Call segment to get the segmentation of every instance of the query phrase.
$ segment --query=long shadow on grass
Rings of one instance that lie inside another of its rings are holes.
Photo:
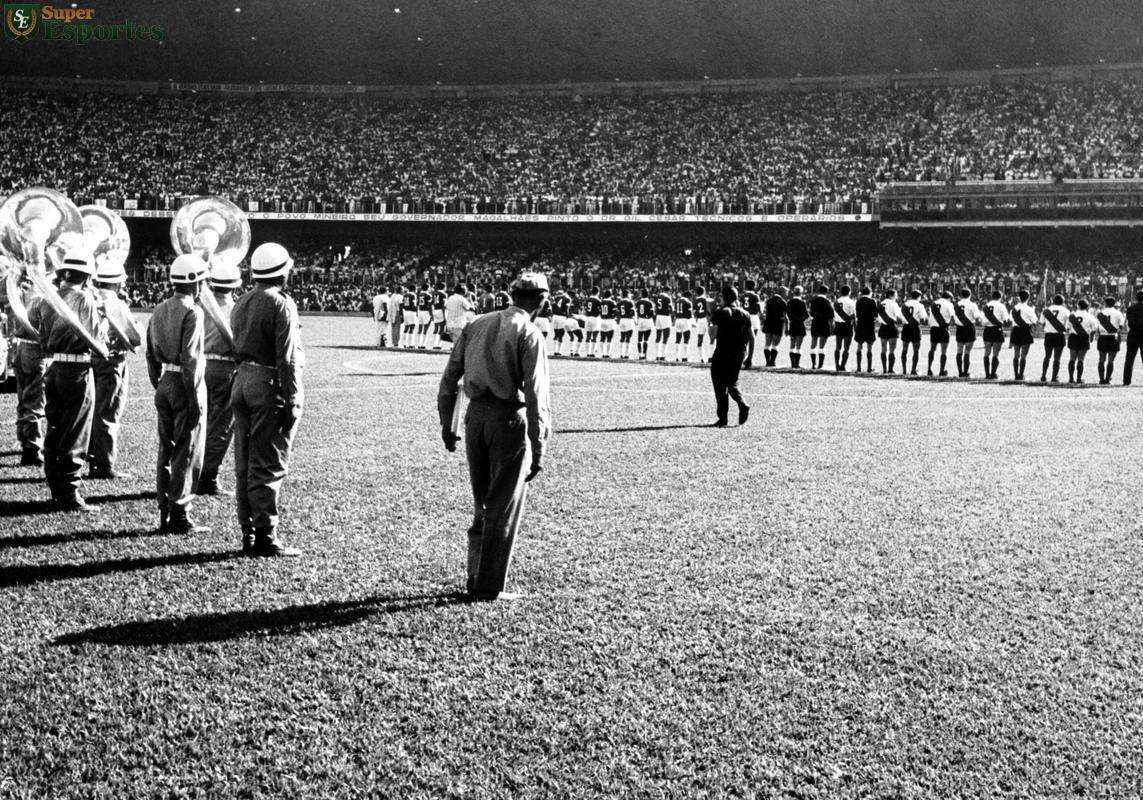
[[[107,530],[79,531],[68,533],[56,534],[25,535],[12,537],[0,538],[0,550],[7,549],[70,543],[74,542],[105,541],[124,539],[132,539],[162,535],[155,529],[137,529],[135,530]]]
[[[675,424],[671,425],[657,425],[592,429],[559,429],[554,432],[558,434],[599,434],[633,432],[644,432],[664,430],[690,429],[695,428],[712,428],[712,424]]]
[[[23,586],[43,582],[92,577],[106,574],[130,572],[170,566],[186,566],[221,562],[242,557],[238,552],[208,552],[145,558],[133,558],[74,564],[57,564],[25,565],[0,567],[0,588]]]
[[[38,483],[42,483],[44,480],[43,476],[20,476],[18,477],[10,477],[0,478],[0,484],[17,484]]]
[[[49,500],[28,500],[26,501],[5,501],[0,504],[0,518],[55,512],[57,507]],[[151,499],[155,498],[155,493],[151,491],[107,495],[91,496],[86,497],[86,502],[90,505],[104,505],[112,503]]]
[[[356,600],[293,606],[280,609],[241,611],[142,621],[99,627],[60,636],[53,643],[59,645],[99,644],[125,646],[165,646],[215,642],[256,636],[291,635],[327,628],[352,625],[376,615],[402,613],[468,603],[466,596],[457,592],[407,596],[377,596]]]

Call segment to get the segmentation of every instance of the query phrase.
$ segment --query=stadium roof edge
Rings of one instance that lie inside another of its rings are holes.
[[[1073,66],[1055,66],[913,73],[880,73],[782,78],[679,81],[624,81],[579,83],[454,85],[373,85],[249,84],[198,82],[113,80],[109,79],[20,76],[0,76],[0,85],[10,88],[53,91],[88,90],[121,93],[194,93],[249,94],[374,95],[398,97],[468,97],[527,95],[573,96],[579,95],[687,94],[748,92],[854,90],[866,88],[898,88],[1006,83],[1099,80],[1121,77],[1143,77],[1143,62]]]

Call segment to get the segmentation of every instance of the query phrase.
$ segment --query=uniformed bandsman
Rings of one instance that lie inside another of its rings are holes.
[[[909,296],[902,305],[901,309],[905,322],[901,330],[901,352],[902,374],[908,373],[912,376],[917,376],[917,370],[919,358],[919,349],[921,338],[921,326],[928,323],[928,314],[921,300],[921,292],[915,289],[910,291]],[[910,364],[908,357],[910,346],[912,350],[912,359]]]
[[[94,384],[91,369],[91,352],[89,343],[45,301],[33,322],[39,331],[41,350],[52,358],[44,377],[45,410],[47,427],[44,442],[44,472],[51,496],[57,509],[67,511],[86,511],[91,510],[78,491],[81,470],[85,463],[89,446],[94,404]],[[100,301],[89,286],[95,271],[92,254],[73,248],[64,254],[58,270],[59,295],[85,328],[101,341],[106,341],[106,325]]]
[[[1027,355],[1033,340],[1033,327],[1038,319],[1035,307],[1028,303],[1030,295],[1026,290],[1021,290],[1018,294],[1019,301],[1014,307],[1011,314],[1013,326],[1010,338],[1010,344],[1013,350],[1013,364],[1014,378],[1019,381],[1024,380]]]
[[[954,305],[954,318],[956,325],[957,358],[958,376],[962,378],[969,378],[971,369],[971,352],[976,339],[976,325],[984,320],[978,306],[971,300],[971,291],[966,288],[960,291],[960,297]]]
[[[126,340],[109,325],[107,342],[108,357],[104,358],[97,353],[92,353],[92,370],[94,386],[94,406],[91,436],[87,455],[89,479],[128,478],[132,476],[118,469],[118,438],[127,399],[129,382],[127,356],[137,349],[136,344]],[[94,286],[107,316],[113,315],[122,320],[131,320],[130,309],[118,294],[127,278],[122,264],[106,262],[97,266]]]
[[[550,428],[548,364],[540,335],[529,318],[549,292],[546,276],[526,273],[513,284],[512,307],[478,319],[464,330],[448,361],[438,390],[438,410],[444,444],[449,451],[455,450],[457,440],[451,423],[461,377],[469,400],[465,421],[465,444],[474,501],[474,513],[468,536],[466,592],[475,600],[509,599],[504,589],[525,501],[526,484],[540,474]]]
[[[234,425],[231,398],[234,377],[237,367],[237,356],[230,343],[212,319],[204,314],[205,370],[205,381],[207,392],[207,414],[203,463],[195,491],[199,495],[218,495],[220,491],[217,481],[219,470],[232,441]],[[241,276],[237,265],[217,264],[211,270],[208,285],[203,291],[212,291],[223,320],[229,322],[235,303],[232,293],[241,286]]]
[[[1114,366],[1115,357],[1119,350],[1122,332],[1126,325],[1126,319],[1123,313],[1118,310],[1116,297],[1105,297],[1104,306],[1094,314],[1100,327],[1098,335],[1097,346],[1099,357],[1098,367],[1100,384],[1107,385],[1111,382]]]
[[[833,321],[833,334],[835,338],[835,370],[839,372],[846,371],[849,354],[854,335],[854,326],[856,311],[855,303],[851,295],[851,286],[843,285],[832,305],[834,314]],[[860,372],[860,363],[857,368]]]
[[[207,532],[206,528],[195,525],[189,513],[203,457],[207,395],[205,379],[204,315],[197,299],[209,272],[208,264],[195,254],[185,254],[177,257],[170,266],[169,277],[174,294],[155,308],[148,326],[146,356],[150,381],[155,390],[158,437],[156,488],[160,532],[186,535]]]
[[[43,452],[46,423],[44,378],[50,361],[50,353],[44,352],[39,338],[32,336],[31,332],[22,330],[15,333],[14,373],[16,382],[17,404],[16,432],[21,451],[21,466],[41,467],[44,463]],[[29,320],[38,330],[44,299],[28,280],[23,287],[23,301]]]
[[[1060,368],[1061,355],[1065,346],[1068,327],[1069,309],[1063,305],[1064,299],[1062,295],[1057,294],[1052,297],[1052,304],[1044,308],[1041,314],[1041,321],[1044,332],[1044,357],[1042,371],[1041,382],[1047,382],[1050,363],[1052,371],[1051,382],[1057,382]]]
[[[288,471],[290,453],[304,405],[302,378],[304,359],[296,305],[284,290],[293,262],[285,248],[276,243],[263,243],[251,256],[251,275],[255,287],[236,302],[231,318],[239,363],[232,394],[235,428],[236,503],[244,553],[260,556],[297,556],[301,552],[286,545],[279,529],[279,493]]]
[[[1068,316],[1068,330],[1067,344],[1069,352],[1069,383],[1083,384],[1084,360],[1094,338],[1098,335],[1100,328],[1099,323],[1089,311],[1089,303],[1084,299],[1080,299],[1077,303],[1077,309]]]
[[[1011,323],[1011,317],[999,291],[994,291],[990,300],[986,302],[981,310],[984,318],[984,326],[983,333],[984,349],[983,362],[985,373],[985,378],[993,380],[997,379],[1000,352],[1004,342],[1004,328]]]

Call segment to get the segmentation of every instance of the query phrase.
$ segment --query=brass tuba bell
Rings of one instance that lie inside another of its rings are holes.
[[[213,268],[219,265],[237,266],[246,256],[252,240],[248,217],[234,203],[216,196],[198,197],[179,208],[172,221],[170,232],[172,245],[177,254],[197,254]],[[224,317],[212,292],[208,290],[199,295],[204,310],[233,348],[234,342],[229,320]]]
[[[84,244],[93,255],[96,270],[95,281],[111,284],[120,283],[126,279],[124,265],[129,254],[131,241],[129,231],[122,217],[113,210],[97,205],[86,205],[79,209],[84,229]],[[134,350],[142,344],[142,333],[123,304],[116,302],[106,302],[105,313],[109,324],[119,337]],[[109,300],[108,294],[115,290],[103,289],[104,299]]]
[[[21,326],[38,335],[28,319],[19,289],[20,282],[25,274],[52,309],[84,338],[93,351],[105,357],[108,350],[79,319],[71,308],[62,300],[48,276],[50,263],[59,260],[61,252],[69,247],[82,246],[84,230],[80,212],[70,200],[57,191],[42,187],[32,187],[13,194],[0,205],[0,250],[4,258],[5,283],[8,291],[8,302]]]

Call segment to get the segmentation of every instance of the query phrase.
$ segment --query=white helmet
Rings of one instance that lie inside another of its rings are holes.
[[[199,283],[208,277],[209,269],[208,264],[195,254],[183,254],[176,257],[169,267],[170,283],[178,285],[191,285]]]
[[[239,288],[242,283],[241,275],[238,266],[234,264],[221,262],[213,262],[210,267],[209,284],[216,290],[231,290]]]
[[[293,266],[293,260],[285,248],[279,244],[271,242],[267,242],[256,248],[251,258],[251,276],[256,280],[277,278],[286,275]]]
[[[96,271],[92,254],[89,249],[82,247],[73,247],[63,251],[58,264],[60,270],[74,270],[91,277]]]
[[[126,282],[126,274],[122,263],[99,256],[97,267],[95,273],[95,279],[97,282],[110,284],[121,284]]]

